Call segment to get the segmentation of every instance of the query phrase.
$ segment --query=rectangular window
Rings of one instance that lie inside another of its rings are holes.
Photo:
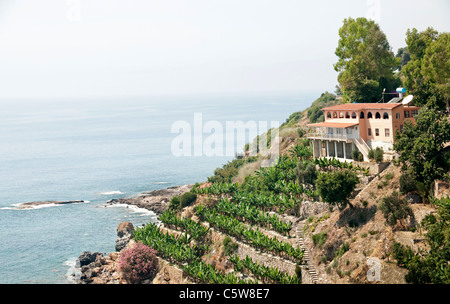
[[[385,137],[390,137],[390,129],[386,128],[385,131]]]
[[[404,116],[405,118],[409,118],[410,116],[409,115],[409,111],[404,111]]]
[[[414,117],[418,115],[418,110],[412,110],[411,112],[411,116]]]
[[[375,130],[375,136],[379,136],[379,130],[377,127]]]
[[[368,130],[368,136],[371,136],[372,134],[370,127]]]
[[[347,128],[346,130],[346,134],[352,134],[352,128]]]
[[[403,132],[403,125],[400,125],[400,132]]]

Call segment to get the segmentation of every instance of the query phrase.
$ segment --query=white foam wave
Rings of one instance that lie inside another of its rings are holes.
[[[108,204],[104,206],[108,208],[113,207],[117,207],[126,208],[132,211],[132,213],[141,213],[141,216],[156,216],[156,215],[153,211],[143,208],[138,207],[134,205],[124,204],[116,203],[118,204]]]
[[[73,283],[75,284],[80,277],[81,275],[80,264],[79,266],[78,258],[72,258],[74,257],[70,258],[67,261],[63,262],[63,265],[68,267],[68,269],[66,273],[66,277],[69,283]]]
[[[33,210],[47,208],[51,207],[55,207],[64,206],[61,204],[49,203],[47,204],[34,205],[25,206],[21,204],[13,204],[14,207],[10,207],[10,209],[15,210]]]
[[[0,210],[33,210],[45,208],[54,207],[58,207],[63,206],[68,204],[49,203],[47,204],[29,205],[25,205],[22,203],[17,203],[19,204],[14,204],[10,207],[4,207],[0,208]],[[90,201],[86,200],[85,201],[75,202],[69,203],[72,204],[79,204],[90,203]]]
[[[100,195],[114,195],[123,194],[123,192],[119,191],[110,191],[106,192],[102,192],[98,194]]]

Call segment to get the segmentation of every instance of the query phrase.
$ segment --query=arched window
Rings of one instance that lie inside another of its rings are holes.
[[[345,118],[348,119],[350,118],[350,116],[349,112],[346,112]]]
[[[327,112],[327,118],[331,118],[331,112]]]
[[[357,116],[356,112],[353,112],[352,115],[352,119],[356,119],[357,117]]]
[[[339,118],[344,118],[344,114],[345,113],[341,112],[340,111]]]
[[[401,117],[400,118],[400,114],[398,111],[396,114],[396,119],[400,119]]]
[[[381,116],[379,112],[376,112],[375,119],[381,119]]]
[[[368,112],[367,117],[369,119],[373,118],[372,115],[372,113],[370,112]]]
[[[360,113],[360,119],[364,119],[364,113],[362,110]]]
[[[384,112],[383,117],[383,119],[389,119],[389,116],[387,112]]]
[[[337,118],[337,113],[335,112],[333,112],[333,118]]]

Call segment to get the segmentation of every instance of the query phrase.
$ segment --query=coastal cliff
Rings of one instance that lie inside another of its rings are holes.
[[[129,204],[150,210],[161,216],[162,224],[156,228],[159,232],[136,240],[144,243],[163,235],[184,249],[199,245],[204,246],[200,251],[186,251],[173,258],[163,245],[158,255],[160,270],[152,281],[145,280],[141,283],[215,283],[230,279],[234,282],[256,282],[290,284],[358,284],[362,283],[381,284],[406,284],[408,270],[401,266],[396,256],[402,246],[407,246],[415,253],[426,249],[425,232],[419,223],[437,213],[436,206],[423,199],[417,188],[407,192],[402,192],[402,180],[406,175],[397,159],[379,163],[375,161],[343,163],[339,161],[313,158],[310,144],[305,136],[305,128],[310,118],[306,111],[295,113],[280,128],[280,158],[278,164],[266,169],[261,165],[264,160],[261,156],[237,158],[215,171],[209,182],[198,186],[186,185],[148,192],[136,198],[110,200],[107,204]],[[318,175],[328,177],[343,171],[353,174],[357,181],[347,196],[344,206],[325,200],[315,186]],[[117,271],[119,252],[108,255],[103,262],[96,260],[81,273],[87,273],[81,283],[126,283]],[[394,221],[388,221],[388,214],[380,203],[385,203],[394,198],[406,212]],[[196,198],[188,206],[171,206],[170,212],[166,212],[172,198],[188,192]],[[118,251],[134,244],[129,231],[120,235],[116,247]],[[103,271],[101,265],[108,265],[110,259],[115,266],[116,274],[108,274],[116,280],[99,280]],[[197,232],[196,237],[189,235],[188,226]],[[439,185],[436,189],[443,192],[449,186]],[[311,182],[306,182],[308,173],[314,177]],[[207,227],[207,236],[203,237],[200,232]],[[189,263],[182,255],[191,253]]]

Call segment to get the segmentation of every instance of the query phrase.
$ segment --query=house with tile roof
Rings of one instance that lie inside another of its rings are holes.
[[[353,150],[357,149],[364,157],[365,162],[369,160],[368,155],[370,149],[382,148],[388,154],[393,151],[394,136],[396,131],[402,131],[405,121],[409,120],[415,123],[414,118],[418,113],[419,107],[413,106],[399,102],[387,103],[350,103],[327,107],[322,109],[325,118],[324,122],[308,124],[307,138],[311,139],[313,143],[313,151],[315,157],[334,157],[343,160],[351,161]]]

